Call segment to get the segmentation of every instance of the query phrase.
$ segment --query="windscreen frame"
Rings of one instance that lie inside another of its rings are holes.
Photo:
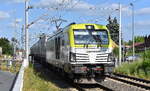
[[[74,31],[78,31],[87,30],[91,32],[91,31],[94,32],[99,31],[97,32],[101,31],[105,31],[107,35],[107,41],[108,39],[107,43],[103,44],[100,45],[109,45],[110,41],[109,38],[110,40],[109,31],[108,33],[107,29],[73,29],[74,44],[77,45],[84,45],[86,43],[76,43],[75,40],[75,35]],[[88,44],[91,45],[97,45],[95,44]]]

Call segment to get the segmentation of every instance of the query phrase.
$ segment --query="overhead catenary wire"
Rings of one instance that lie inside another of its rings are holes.
[[[34,5],[32,5],[34,6],[29,8],[41,9],[48,10],[53,10],[58,12],[64,10],[65,11],[69,10],[69,7],[70,9],[71,10],[71,8],[72,8],[76,7],[77,4],[81,4],[79,3],[83,0],[74,0],[76,1],[72,0],[61,0],[60,4],[59,2],[58,5],[54,6],[56,7],[53,6],[51,7],[47,5],[48,6],[44,6],[38,5],[40,6]],[[113,13],[114,13],[114,11],[118,10],[114,8],[105,7],[104,9],[103,7],[97,8],[91,7],[88,9],[92,8],[100,10],[106,10],[104,11],[109,10],[110,12],[109,16],[110,15]],[[50,22],[51,19],[44,19]],[[136,2],[139,0],[135,0],[132,2]],[[126,6],[127,7],[122,7],[124,8],[128,7]],[[60,16],[59,14],[58,18]],[[71,4],[69,5],[67,4]],[[72,7],[70,8],[70,6]],[[103,16],[105,16],[104,14]]]

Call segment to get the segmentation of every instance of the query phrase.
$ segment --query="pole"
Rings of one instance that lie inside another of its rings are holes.
[[[21,49],[25,50],[23,49],[25,49],[24,46],[24,25],[22,25],[21,32]]]
[[[130,4],[132,7],[132,36],[133,46],[132,44],[133,50],[132,49],[133,52],[133,59],[135,55],[135,46],[134,33],[134,7],[133,3],[130,3]]]
[[[120,24],[119,29],[119,65],[121,65],[121,59],[122,61],[121,57],[122,59],[122,53],[121,40],[122,33],[121,28],[121,4],[119,2],[119,20]]]
[[[28,35],[28,0],[25,0],[25,52],[26,50],[25,57],[25,65],[24,63],[25,67],[28,67],[29,63],[29,58],[28,57],[29,53],[29,49],[28,46],[29,48],[28,44],[29,46],[28,42],[28,38],[29,40]]]
[[[14,61],[16,56],[16,52],[17,40],[17,22],[15,17],[15,25],[14,38]]]
[[[16,54],[16,48],[17,44],[16,46],[17,42],[16,44],[17,40],[17,20],[15,14],[16,16],[16,11],[15,10],[13,11],[14,17],[14,34],[13,47],[14,47],[13,50],[13,60],[15,60]]]

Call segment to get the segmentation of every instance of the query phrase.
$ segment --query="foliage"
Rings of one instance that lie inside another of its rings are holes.
[[[136,36],[134,37],[135,43],[142,42],[143,44],[144,40],[144,36]],[[128,43],[128,45],[132,45],[133,41],[131,40],[129,40]]]
[[[146,68],[150,67],[150,61],[148,60],[144,60],[142,65],[145,69]]]
[[[146,79],[150,79],[150,61],[148,60],[144,60],[146,61],[135,61],[131,63],[123,63],[122,65],[115,69],[115,72],[124,74],[133,76]]]
[[[8,66],[8,62],[7,64],[8,61],[4,60],[6,61],[0,61],[1,66],[0,64],[0,70],[5,71],[7,71],[13,73],[17,73],[19,70],[21,66],[21,62],[19,61],[14,61],[12,62],[12,66]]]
[[[115,41],[116,44],[119,44],[119,25],[117,21],[116,17],[113,19],[111,19],[110,15],[108,19],[109,24],[106,25],[107,27],[110,31],[111,37],[113,41]]]
[[[148,50],[143,53],[143,58],[146,59],[150,59],[150,50]]]
[[[145,39],[145,45],[146,47],[150,47],[150,34],[149,36],[145,36],[144,41]]]
[[[113,49],[113,53],[115,57],[118,57],[119,53],[119,48],[117,47]]]
[[[19,41],[17,39],[13,37],[11,40],[12,42],[17,43]]]
[[[141,55],[141,57],[140,61],[135,61],[131,63],[123,63],[122,65],[115,69],[116,72],[124,74],[138,77],[148,79],[150,80],[150,59],[149,61],[150,57],[150,50],[145,50],[147,51],[143,51],[135,54],[140,55]],[[132,55],[132,51],[128,53],[130,54],[128,55]]]
[[[132,39],[131,41],[130,39],[128,42],[128,45],[132,45],[133,43]]]
[[[144,36],[135,36],[134,40],[135,38],[135,43],[142,42],[144,42]]]
[[[11,49],[13,49],[12,45],[11,45],[9,40],[6,38],[0,38],[0,46],[2,47],[3,53],[4,54],[8,55],[12,55],[13,54],[13,50]]]
[[[145,52],[141,52],[137,54],[142,56],[141,60],[132,62],[133,63],[123,63],[122,65],[115,69],[116,72],[128,75],[135,76],[140,78],[149,79],[150,81],[150,59],[149,61],[150,57],[150,50],[146,50]]]

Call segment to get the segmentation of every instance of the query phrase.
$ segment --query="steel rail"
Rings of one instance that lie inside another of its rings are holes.
[[[113,75],[126,78],[138,81],[150,84],[150,80],[147,80],[135,77],[125,75],[116,73],[113,73]]]
[[[123,79],[119,78],[120,77],[106,75],[106,77],[119,81],[125,83],[135,86],[143,88],[147,90],[150,90],[150,86],[149,86],[142,84],[136,82]]]

